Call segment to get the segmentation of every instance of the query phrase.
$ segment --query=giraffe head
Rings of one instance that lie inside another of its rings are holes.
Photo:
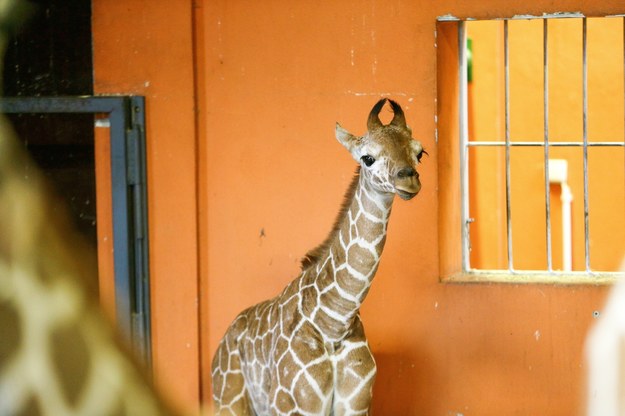
[[[394,113],[392,121],[388,125],[383,125],[378,116],[388,99],[384,98],[378,101],[371,110],[367,124],[368,131],[363,137],[354,136],[344,129],[337,122],[336,129],[336,136],[339,142],[351,152],[353,158],[361,165],[361,173],[375,191],[397,195],[404,200],[408,200],[412,198],[420,191],[421,185],[416,168],[425,152],[420,142],[413,139],[411,129],[407,126],[404,114],[399,104],[392,100],[388,100]]]

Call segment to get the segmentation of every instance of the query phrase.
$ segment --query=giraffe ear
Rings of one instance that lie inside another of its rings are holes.
[[[342,128],[338,122],[336,124],[335,133],[337,140],[351,153],[355,160],[359,161],[359,153],[361,142],[361,138],[357,137],[353,135],[343,128]]]

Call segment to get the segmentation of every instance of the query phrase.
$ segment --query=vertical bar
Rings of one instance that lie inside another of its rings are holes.
[[[583,80],[583,163],[584,211],[585,251],[585,271],[590,272],[590,255],[589,216],[589,205],[588,182],[588,97],[587,64],[587,17],[582,18],[582,28],[583,56],[582,60]]]
[[[469,249],[470,245],[469,236],[469,211],[468,168],[468,98],[467,72],[466,29],[465,22],[461,20],[458,24],[458,40],[459,62],[458,68],[459,96],[459,114],[460,178],[461,204],[462,261],[462,266],[464,272],[470,270],[470,256]]]
[[[512,225],[511,192],[510,179],[511,174],[510,169],[510,152],[511,148],[510,143],[510,85],[509,62],[509,49],[508,26],[508,20],[504,20],[504,72],[505,94],[505,160],[506,192],[506,208],[507,230],[507,248],[508,268],[509,272],[514,270],[513,261],[512,236]]]
[[[550,189],[549,166],[549,78],[548,43],[548,20],[546,17],[543,21],[543,62],[544,66],[543,71],[544,89],[543,87],[544,125],[544,163],[545,197],[546,227],[546,245],[547,267],[549,272],[553,272],[552,259],[551,228],[550,203]]]
[[[132,129],[137,140],[136,144],[135,161],[137,174],[135,183],[133,187],[133,200],[135,219],[135,236],[136,281],[137,291],[135,295],[137,312],[142,316],[141,332],[135,335],[140,339],[140,352],[146,365],[151,368],[152,361],[151,340],[151,324],[149,274],[149,249],[147,215],[147,183],[146,172],[147,168],[146,159],[145,126],[145,97],[130,97],[130,109]]]
[[[118,105],[110,113],[111,126],[110,130],[111,150],[112,193],[113,225],[115,286],[116,315],[119,330],[126,341],[131,342],[132,338],[132,304],[131,297],[132,285],[131,281],[132,265],[131,251],[129,244],[130,217],[129,212],[127,167],[126,152],[126,135],[127,125],[126,116],[123,110],[123,105]]]

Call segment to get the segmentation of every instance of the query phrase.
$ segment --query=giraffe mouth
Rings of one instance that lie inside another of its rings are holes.
[[[421,189],[421,181],[419,181],[419,177],[415,175],[409,178],[395,181],[395,192],[399,197],[405,201],[407,201],[413,198],[418,194]]]
[[[421,188],[421,183],[419,179],[419,175],[413,170],[413,174],[409,176],[400,176],[399,174],[394,183],[395,192],[401,199],[405,200],[409,200],[415,197],[419,192]]]
[[[419,191],[418,190],[415,192],[411,192],[399,189],[396,189],[396,194],[403,200],[409,200],[413,198],[417,195]]]

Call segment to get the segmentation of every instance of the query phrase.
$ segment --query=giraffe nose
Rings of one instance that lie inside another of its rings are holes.
[[[414,176],[418,176],[418,175],[415,169],[411,167],[406,167],[402,169],[397,173],[397,177],[401,179],[413,177]]]

